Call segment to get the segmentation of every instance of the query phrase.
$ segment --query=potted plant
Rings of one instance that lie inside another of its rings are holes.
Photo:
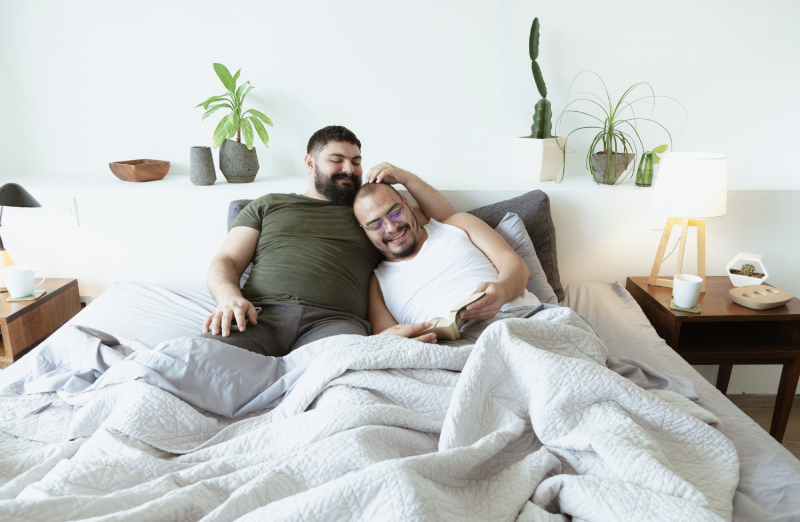
[[[733,286],[738,287],[753,285],[759,285],[765,282],[768,277],[768,273],[761,259],[762,255],[746,252],[739,252],[726,266],[726,270]],[[759,269],[754,265],[759,265]]]
[[[641,187],[651,187],[653,180],[653,176],[654,166],[660,162],[659,153],[665,153],[669,146],[665,144],[657,147],[650,151],[644,152],[640,161],[639,167],[636,180],[634,185]]]
[[[540,29],[538,18],[534,18],[529,37],[529,53],[533,76],[538,90],[542,98],[536,103],[530,137],[520,137],[515,140],[515,150],[516,170],[523,179],[539,181],[549,181],[554,179],[562,165],[564,157],[563,152],[567,138],[555,137],[551,136],[552,123],[551,119],[552,115],[551,104],[546,98],[547,90],[539,64],[537,64]]]
[[[254,109],[242,110],[246,95],[254,88],[249,81],[237,86],[237,81],[240,75],[241,69],[232,76],[224,65],[215,63],[213,68],[227,90],[224,94],[211,97],[194,108],[202,106],[206,111],[200,120],[203,120],[218,110],[224,108],[230,109],[230,113],[221,119],[213,133],[214,147],[221,147],[219,157],[220,169],[229,183],[244,183],[253,181],[259,169],[257,154],[254,148],[254,131],[267,148],[269,137],[264,125],[273,126],[272,121],[264,114]],[[244,134],[245,144],[240,143]],[[236,141],[230,140],[235,135]]]
[[[651,86],[645,82],[639,82],[629,87],[617,101],[613,102],[601,77],[592,71],[583,71],[575,77],[570,88],[570,93],[576,80],[585,73],[594,74],[599,80],[603,90],[604,97],[591,92],[580,92],[588,96],[568,97],[568,102],[557,121],[556,128],[560,129],[564,114],[572,113],[592,119],[591,124],[579,127],[566,134],[567,138],[577,131],[589,129],[597,131],[591,141],[586,158],[586,165],[597,183],[615,185],[628,176],[622,176],[633,162],[633,173],[636,169],[636,158],[639,150],[645,150],[640,134],[639,122],[653,123],[665,131],[672,146],[672,137],[667,128],[652,117],[655,109],[659,107],[655,99],[662,98],[673,99],[666,96],[657,96]],[[651,105],[647,116],[637,114],[637,104]],[[650,90],[649,94],[633,99],[634,93],[642,89]],[[581,103],[579,108],[571,108]]]

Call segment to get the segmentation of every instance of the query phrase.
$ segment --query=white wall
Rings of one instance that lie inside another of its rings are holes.
[[[120,278],[203,286],[205,268],[224,235],[224,216],[229,200],[279,191],[304,192],[306,180],[301,162],[308,136],[323,125],[344,124],[360,135],[367,167],[386,159],[418,173],[440,189],[469,189],[448,193],[462,209],[539,187],[550,193],[559,234],[559,254],[563,280],[611,281],[648,272],[661,232],[650,229],[648,189],[594,187],[583,167],[587,135],[571,140],[565,184],[527,184],[515,179],[511,171],[511,137],[526,134],[537,95],[530,71],[526,40],[533,15],[542,20],[541,63],[555,112],[560,112],[573,75],[588,68],[601,74],[615,97],[633,82],[649,80],[658,92],[680,100],[690,116],[676,149],[722,151],[729,155],[730,214],[709,222],[709,274],[720,274],[725,262],[740,250],[763,252],[775,284],[800,295],[797,236],[800,181],[793,152],[800,140],[800,103],[794,91],[800,78],[800,35],[792,25],[800,13],[798,2],[662,2],[633,0],[538,2],[507,1],[305,2],[28,2],[0,0],[0,182],[20,182],[51,210],[5,209],[2,234],[15,261],[43,268],[52,276],[79,277],[82,294],[96,295]],[[260,171],[256,183],[239,187],[220,180],[214,187],[193,187],[188,180],[188,147],[208,144],[220,113],[201,123],[202,110],[191,107],[223,89],[211,67],[218,60],[256,85],[247,101],[275,121],[269,150],[259,146]],[[111,176],[107,162],[144,157],[170,160],[173,167],[165,180],[146,184],[122,183]],[[775,392],[774,369],[735,368],[730,391]],[[52,210],[75,199],[80,227]],[[648,149],[664,141],[652,127],[643,133]]]
[[[764,2],[745,1],[568,0],[559,2],[432,0],[383,1],[346,0],[190,2],[20,1],[0,1],[0,80],[2,176],[18,178],[40,173],[56,176],[83,174],[108,176],[108,161],[148,157],[171,160],[174,174],[188,172],[188,146],[209,144],[219,113],[202,124],[197,103],[222,90],[211,63],[221,61],[255,86],[247,101],[273,118],[275,125],[270,151],[259,150],[263,176],[295,176],[309,134],[322,126],[335,123],[349,126],[363,139],[366,164],[389,159],[425,174],[433,182],[461,179],[484,181],[510,168],[511,137],[528,132],[537,95],[527,52],[528,31],[534,15],[542,22],[540,61],[555,112],[559,112],[573,76],[586,68],[600,73],[615,96],[637,81],[651,81],[657,92],[677,98],[689,111],[689,124],[676,148],[729,153],[731,189],[800,189],[793,149],[800,141],[800,98],[795,94],[800,75],[799,3],[791,0]],[[585,137],[575,140],[569,174],[582,176]],[[664,137],[654,133],[645,146],[659,145]]]

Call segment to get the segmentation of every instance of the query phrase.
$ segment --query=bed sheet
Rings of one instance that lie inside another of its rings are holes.
[[[657,369],[683,376],[694,382],[699,395],[698,404],[717,415],[724,424],[723,433],[735,443],[741,461],[740,480],[734,500],[734,520],[760,520],[779,521],[800,520],[800,462],[718,391],[670,348],[656,333],[633,298],[620,284],[570,283],[565,288],[566,296],[562,304],[571,308],[589,321],[608,346],[610,356],[639,360]],[[206,290],[201,288],[168,288],[144,283],[120,282],[101,296],[68,323],[92,327],[115,336],[125,345],[136,345],[135,340],[149,346],[176,337],[199,334],[203,319],[214,309],[215,303]]]
[[[114,336],[125,346],[135,346],[139,343],[152,346],[164,341],[183,336],[201,335],[203,321],[216,308],[216,303],[206,288],[176,287],[169,287],[137,282],[117,282],[112,288],[104,292],[87,307],[69,321],[66,325],[81,325],[96,329]]]
[[[722,431],[736,446],[740,460],[740,481],[734,499],[734,521],[800,521],[800,461],[781,445],[730,401],[685,361],[660,338],[632,296],[618,282],[612,284],[590,283],[570,283],[566,285],[563,305],[568,306],[589,321],[608,346],[610,356],[635,359],[651,365],[656,369],[680,375],[694,381],[699,397],[698,404],[716,415],[723,423]]]

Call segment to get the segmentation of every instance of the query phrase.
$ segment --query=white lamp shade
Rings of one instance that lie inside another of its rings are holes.
[[[655,183],[653,197],[651,201],[651,210],[658,214],[671,217],[690,218],[708,218],[726,215],[727,201],[727,156],[723,154],[700,152],[672,152],[664,154],[660,162],[660,169]]]

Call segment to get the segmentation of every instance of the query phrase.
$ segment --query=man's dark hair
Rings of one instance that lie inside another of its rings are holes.
[[[316,158],[320,151],[330,142],[344,142],[356,145],[361,149],[361,142],[352,131],[342,126],[327,126],[315,132],[309,140],[306,152]]]

